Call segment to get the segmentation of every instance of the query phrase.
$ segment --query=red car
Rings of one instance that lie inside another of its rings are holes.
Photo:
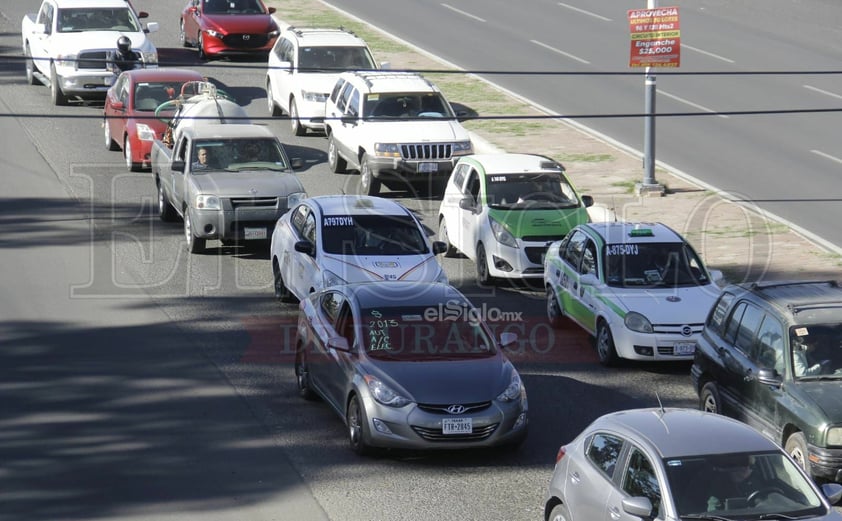
[[[118,150],[122,148],[128,169],[133,172],[150,166],[150,157],[153,139],[160,139],[166,128],[166,123],[155,117],[155,110],[163,103],[179,96],[182,86],[185,82],[204,80],[203,76],[198,72],[186,69],[164,68],[138,69],[123,71],[107,93],[104,108],[104,142],[107,150]],[[162,114],[171,115],[171,111]]]
[[[190,0],[181,15],[179,36],[183,46],[188,47],[194,46],[198,48],[199,58],[203,60],[222,55],[269,53],[280,32],[278,26],[271,15],[276,11],[274,7],[267,8],[261,0]]]

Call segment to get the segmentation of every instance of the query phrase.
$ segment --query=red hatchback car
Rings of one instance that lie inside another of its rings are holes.
[[[274,7],[267,8],[261,0],[190,0],[181,15],[179,36],[183,46],[188,47],[195,46],[198,50],[199,58],[203,60],[222,55],[235,55],[269,53],[280,32],[278,26],[271,15],[276,11]]]
[[[193,81],[200,81],[204,79],[200,73],[192,70],[171,68],[124,70],[106,94],[104,109],[104,142],[107,150],[118,150],[122,148],[127,167],[131,171],[137,171],[150,166],[150,157],[153,139],[160,139],[166,128],[166,123],[155,117],[155,110],[163,103],[179,96],[183,83]],[[172,111],[163,113],[170,115]]]

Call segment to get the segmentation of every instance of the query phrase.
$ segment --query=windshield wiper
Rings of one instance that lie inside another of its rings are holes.
[[[815,517],[811,514],[795,516],[781,513],[766,513],[761,515],[757,518],[762,520],[769,519],[781,519],[792,520],[812,518]]]
[[[713,521],[736,521],[732,518],[708,513],[696,513],[694,514],[686,514],[678,516],[682,519],[693,519]]]

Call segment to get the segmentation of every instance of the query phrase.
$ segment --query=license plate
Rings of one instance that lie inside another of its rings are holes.
[[[267,228],[244,227],[244,240],[261,240],[267,238]]]
[[[673,355],[690,355],[694,354],[695,348],[695,343],[691,342],[680,342],[674,344],[673,349]]]
[[[472,434],[472,418],[447,418],[442,420],[442,433],[445,435]]]
[[[438,164],[429,162],[423,162],[418,164],[418,172],[423,173],[432,173],[438,171]]]

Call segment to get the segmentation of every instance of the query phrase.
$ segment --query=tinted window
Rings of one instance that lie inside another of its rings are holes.
[[[733,301],[735,296],[732,293],[724,292],[719,298],[712,309],[707,321],[707,327],[721,336],[723,334],[725,321],[729,307]]]
[[[736,338],[735,345],[739,350],[748,356],[752,353],[756,338],[756,333],[763,317],[763,312],[754,305],[748,304],[742,316]]]
[[[756,347],[751,358],[758,366],[767,369],[776,369],[780,375],[784,373],[784,352],[783,327],[779,321],[768,315],[766,315],[757,333],[757,342]]]
[[[740,302],[735,307],[726,325],[725,333],[722,337],[729,342],[735,342],[736,336],[740,326],[740,321],[747,305],[745,302]]]
[[[587,457],[603,472],[610,478],[612,477],[623,445],[622,439],[606,434],[595,434],[587,450]]]
[[[562,254],[562,258],[577,270],[582,256],[584,252],[585,246],[588,239],[587,235],[577,229],[570,237]]]

